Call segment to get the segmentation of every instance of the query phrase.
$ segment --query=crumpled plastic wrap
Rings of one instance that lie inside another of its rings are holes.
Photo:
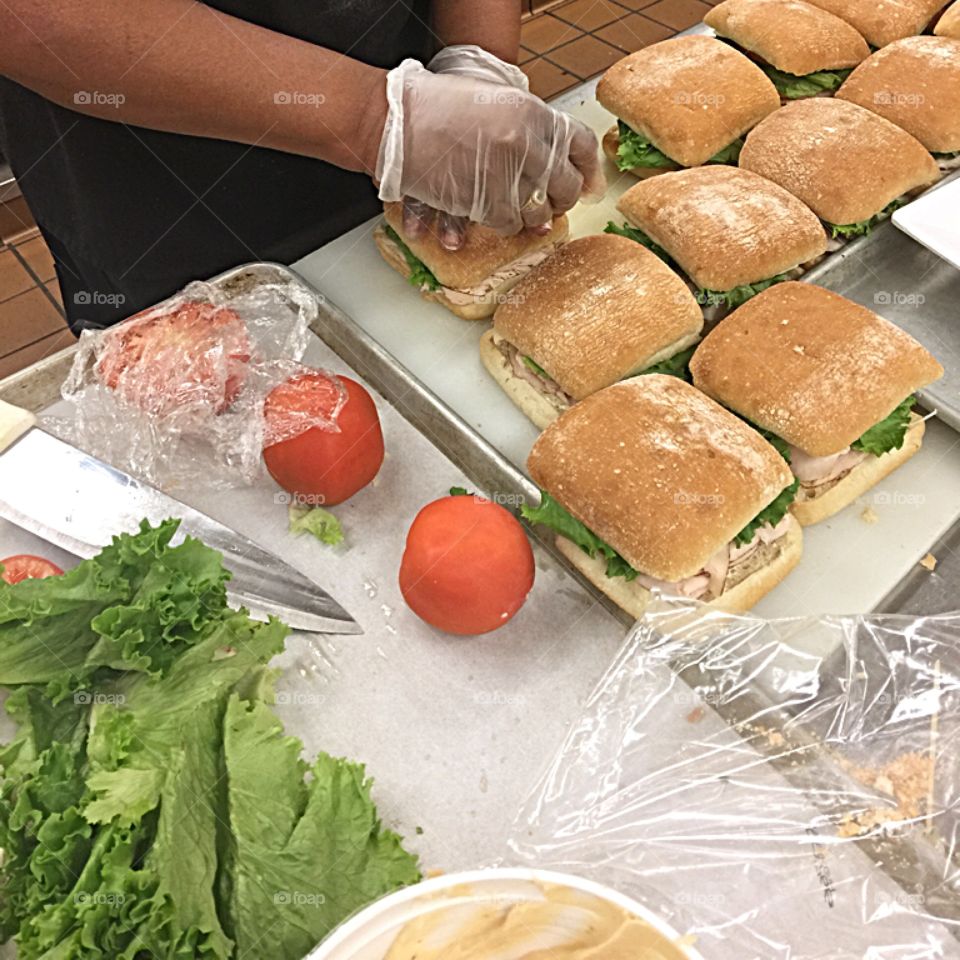
[[[510,834],[511,859],[518,864],[564,870],[609,884],[655,909],[711,960],[840,960],[960,957],[960,822],[960,614],[915,619],[886,616],[769,621],[715,614],[698,621],[672,606],[638,623],[524,805]]]
[[[252,274],[245,283],[193,282],[176,295],[112,328],[82,333],[73,365],[61,393],[76,406],[76,417],[46,417],[44,427],[123,470],[172,492],[196,484],[224,488],[253,484],[264,475],[261,453],[265,441],[278,442],[312,427],[336,429],[336,415],[345,395],[339,381],[333,381],[341,399],[329,404],[330,414],[291,415],[266,423],[264,400],[277,385],[309,370],[300,363],[320,306],[311,289],[279,275],[273,281]]]

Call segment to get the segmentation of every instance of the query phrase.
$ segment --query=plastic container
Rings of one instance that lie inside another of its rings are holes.
[[[385,960],[396,938],[408,923],[430,913],[473,902],[481,904],[506,900],[518,903],[542,897],[543,885],[565,887],[585,893],[620,908],[644,921],[662,940],[662,949],[653,949],[638,960],[705,960],[699,952],[684,943],[683,936],[642,904],[604,885],[571,875],[530,868],[497,868],[451,874],[425,881],[392,894],[370,905],[340,926],[310,954],[307,960]]]

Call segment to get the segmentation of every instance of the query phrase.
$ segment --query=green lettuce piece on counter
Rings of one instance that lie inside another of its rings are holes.
[[[878,423],[852,444],[852,449],[879,456],[895,449],[900,449],[903,445],[910,421],[912,409],[917,399],[912,394],[903,401],[882,421]]]
[[[828,224],[833,238],[852,239],[856,237],[869,235],[875,226],[890,216],[899,208],[909,203],[908,199],[902,197],[896,199],[889,204],[881,212],[866,220],[853,224],[840,225],[834,224]]]
[[[740,306],[761,292],[779,283],[785,282],[790,279],[786,274],[780,274],[770,278],[749,284],[741,285],[726,291],[716,291],[704,289],[699,290],[698,299],[702,304],[709,305],[725,304],[728,308],[733,309]]]
[[[777,498],[755,517],[735,538],[735,543],[741,546],[750,543],[754,538],[759,528],[767,524],[774,527],[783,520],[795,498],[801,482],[797,479],[780,493]]]
[[[604,229],[605,233],[623,236],[644,246],[657,256],[671,268],[676,268],[675,262],[666,251],[641,230],[626,223],[619,225],[610,220]]]
[[[411,272],[407,279],[410,284],[419,288],[426,287],[432,291],[438,290],[442,285],[433,273],[410,249],[390,225],[384,223],[384,229],[387,235],[401,251]]]
[[[224,768],[229,800],[229,828],[226,839],[229,882],[225,898],[228,929],[236,944],[237,957],[262,957],[264,931],[270,930],[270,957],[301,958],[338,924],[360,907],[401,886],[416,882],[420,876],[416,861],[402,847],[400,837],[382,827],[370,795],[371,784],[362,767],[321,754],[311,766],[300,759],[301,742],[283,735],[282,725],[262,702],[246,702],[235,696],[229,701],[224,722]]]
[[[673,376],[688,382],[692,381],[689,367],[689,363],[696,349],[696,344],[642,371],[641,375],[658,374]]]
[[[288,530],[296,535],[309,534],[315,537],[323,543],[329,545],[337,545],[344,540],[342,526],[338,518],[331,512],[321,507],[311,507],[290,505],[288,512]]]
[[[83,688],[84,683],[99,669],[132,670],[160,676],[181,653],[199,640],[204,632],[226,609],[226,582],[230,574],[223,568],[219,555],[191,537],[176,547],[169,546],[178,522],[168,521],[152,529],[144,522],[138,535],[120,535],[96,557],[57,577],[24,581],[14,589],[0,590],[0,684],[49,683],[52,696]]]
[[[853,69],[841,69],[830,71],[820,71],[802,76],[796,76],[767,65],[761,67],[774,84],[782,97],[786,99],[799,99],[816,96],[825,92],[832,92],[838,89],[850,75]]]
[[[250,942],[240,950],[237,909],[252,917],[257,905],[237,891],[271,888],[280,870],[288,890],[315,890],[321,869],[327,908],[309,924],[279,901],[259,913],[260,933],[270,928],[270,960],[298,960],[330,928],[376,895],[418,878],[416,860],[401,849],[399,839],[380,830],[363,778],[352,763],[322,756],[310,770],[300,764],[281,784],[263,775],[284,765],[290,746],[269,710],[273,676],[266,663],[282,650],[288,629],[276,620],[261,624],[227,607],[221,556],[195,540],[169,546],[178,525],[173,521],[126,536],[64,576],[0,586],[0,683],[13,688],[5,707],[18,728],[14,740],[0,748],[0,940],[16,939],[20,960],[142,960],[146,957],[228,959],[259,955]],[[293,805],[298,823],[283,846],[267,842],[279,819],[269,823],[249,811],[270,811],[291,794],[305,799]],[[257,721],[245,735],[236,714],[240,700]],[[248,762],[247,776],[236,774]]]
[[[532,508],[525,504],[521,506],[521,514],[529,523],[545,525],[574,543],[592,558],[600,556],[606,559],[606,576],[611,577],[623,576],[627,581],[635,580],[639,573],[614,549],[573,516],[547,492],[541,490],[541,502],[537,508]]]

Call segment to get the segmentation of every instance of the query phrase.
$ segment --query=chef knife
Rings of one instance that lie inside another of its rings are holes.
[[[78,556],[88,558],[99,552],[119,532],[135,532],[144,517],[153,525],[172,517],[181,520],[174,544],[189,534],[222,553],[232,576],[227,588],[232,602],[247,607],[258,619],[272,614],[297,630],[320,633],[363,633],[358,624],[323,588],[261,547],[213,519],[40,429],[31,413],[0,400],[0,516]]]

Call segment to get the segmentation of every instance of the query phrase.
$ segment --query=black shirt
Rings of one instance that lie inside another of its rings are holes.
[[[234,264],[258,259],[292,261],[376,213],[375,191],[366,175],[343,171],[321,161],[235,143],[154,131],[90,117],[57,105],[11,81],[0,78],[0,112],[5,130],[5,151],[37,221],[75,256],[111,275],[183,283],[195,277],[208,277]],[[390,68],[409,55],[422,60],[430,55],[429,0],[214,0],[207,5],[260,25],[323,46],[379,67]]]

